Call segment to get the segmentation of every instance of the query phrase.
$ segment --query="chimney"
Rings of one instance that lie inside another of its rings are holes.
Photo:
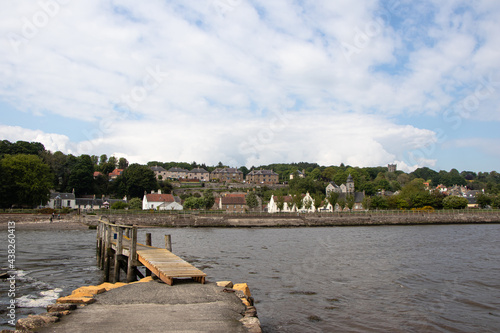
[[[162,194],[161,191],[161,189],[159,189],[158,192],[158,194]]]

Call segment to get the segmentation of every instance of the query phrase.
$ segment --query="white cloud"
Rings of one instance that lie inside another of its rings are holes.
[[[12,142],[21,141],[35,142],[39,142],[43,144],[47,150],[54,151],[61,151],[67,153],[73,152],[75,147],[74,143],[71,143],[69,138],[67,136],[54,133],[45,133],[40,130],[33,130],[22,128],[18,126],[10,126],[0,125],[0,135],[4,140],[8,140]]]
[[[85,143],[67,137],[62,149],[74,152],[119,153],[141,162],[152,160],[188,160],[253,164],[308,160],[326,164],[376,165],[399,160],[434,141],[435,133],[409,125],[398,125],[392,117],[409,113],[413,115],[438,115],[474,93],[481,79],[500,73],[498,5],[482,0],[472,7],[460,1],[403,4],[387,12],[374,0],[346,1],[304,1],[299,4],[286,1],[209,1],[201,5],[196,1],[171,2],[153,1],[139,4],[130,0],[116,2],[92,0],[84,2],[61,2],[51,15],[38,3],[19,1],[5,3],[0,18],[0,47],[5,51],[0,54],[0,99],[25,113],[58,115],[63,121],[98,123],[93,139]],[[466,116],[478,119],[500,120],[498,85]],[[292,117],[284,130],[268,133],[273,109]],[[428,154],[414,162],[405,161],[409,169],[417,163],[435,164],[435,158]],[[242,149],[245,142],[259,134],[258,150]],[[354,53],[347,57],[341,45],[354,46]],[[48,18],[45,25],[35,20],[45,12]],[[161,79],[156,81],[152,72],[161,72]],[[27,36],[30,24],[35,26],[35,32]],[[112,124],[101,129],[102,121]]]

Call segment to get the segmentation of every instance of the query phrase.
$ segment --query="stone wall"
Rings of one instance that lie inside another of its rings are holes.
[[[398,225],[421,224],[455,224],[478,223],[500,223],[500,212],[487,212],[475,213],[467,212],[450,214],[434,213],[406,213],[387,215],[367,212],[367,214],[338,214],[333,215],[309,214],[276,216],[272,214],[259,216],[248,216],[235,214],[218,216],[186,215],[172,215],[159,213],[115,214],[107,216],[111,221],[122,224],[136,224],[142,226],[185,227],[289,227],[312,226],[351,226],[374,225]],[[30,222],[49,221],[50,215],[30,214],[0,214],[0,222],[14,221],[19,222]],[[101,215],[75,215],[61,217],[67,220],[93,225],[97,222]]]
[[[312,226],[350,226],[373,225],[398,225],[421,224],[453,224],[476,223],[500,223],[500,213],[482,213],[478,214],[472,213],[441,214],[431,213],[416,213],[414,214],[408,214],[386,215],[374,214],[358,215],[344,214],[325,216],[320,214],[316,214],[280,216],[267,215],[255,217],[256,216],[240,216],[236,215],[218,216],[200,216],[196,215],[183,217],[182,216],[159,214],[136,214],[110,215],[109,218],[116,223],[171,227],[289,227]]]

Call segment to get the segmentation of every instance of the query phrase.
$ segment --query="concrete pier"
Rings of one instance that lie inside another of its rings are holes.
[[[204,285],[190,281],[180,281],[172,287],[158,280],[149,282],[130,284],[95,296],[95,302],[75,310],[70,315],[61,317],[60,321],[38,329],[39,333],[58,332],[105,332],[109,333],[136,332],[260,332],[260,326],[251,327],[247,325],[250,318],[244,316],[249,308],[244,305],[233,289],[226,288],[210,283]]]

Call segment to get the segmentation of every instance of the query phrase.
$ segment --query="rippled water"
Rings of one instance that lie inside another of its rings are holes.
[[[144,241],[146,232],[153,233],[153,246],[164,246],[164,234],[172,234],[173,252],[206,271],[209,281],[226,280],[248,283],[254,296],[262,325],[265,332],[466,332],[500,332],[500,225],[448,225],[444,226],[417,226],[244,229],[228,228],[140,229],[139,240]],[[83,284],[100,283],[100,272],[95,267],[95,231],[65,231],[53,236],[49,232],[28,231],[18,236],[21,252],[17,262],[24,275],[21,282],[25,295],[20,298],[20,304],[48,300],[55,294],[63,294]],[[2,291],[2,305],[6,301]]]

